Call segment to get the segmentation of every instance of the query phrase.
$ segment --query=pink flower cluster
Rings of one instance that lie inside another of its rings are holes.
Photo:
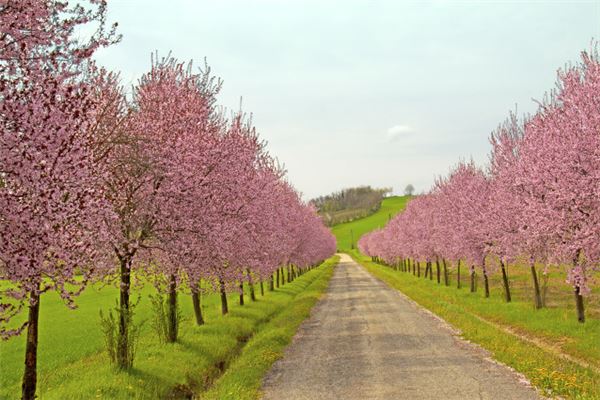
[[[112,212],[104,196],[103,180],[107,173],[94,131],[94,123],[102,111],[96,99],[96,86],[108,76],[96,68],[90,58],[95,49],[109,44],[118,39],[114,34],[114,27],[106,31],[104,21],[106,3],[97,1],[89,7],[71,7],[65,2],[30,0],[10,0],[0,2],[0,280],[9,280],[8,290],[0,295],[0,324],[4,323],[19,312],[25,302],[36,304],[41,292],[56,289],[69,306],[73,306],[72,299],[84,286],[91,274],[102,267],[103,248],[108,238],[102,223]],[[72,40],[72,36],[79,25],[97,22],[97,32],[86,42]],[[6,329],[0,326],[0,336],[6,337],[20,332],[24,327]]]

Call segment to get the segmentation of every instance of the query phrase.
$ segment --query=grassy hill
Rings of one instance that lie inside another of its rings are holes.
[[[349,251],[352,247],[353,242],[355,247],[357,242],[362,235],[375,229],[381,228],[385,226],[391,217],[403,210],[410,196],[394,196],[383,199],[380,209],[375,213],[367,217],[350,222],[336,225],[331,228],[334,235],[336,236],[338,249],[341,251]]]

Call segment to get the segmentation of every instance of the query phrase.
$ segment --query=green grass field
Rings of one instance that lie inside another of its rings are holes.
[[[546,309],[534,310],[531,276],[528,268],[517,265],[508,266],[513,302],[508,304],[503,301],[503,291],[500,274],[496,271],[490,276],[491,298],[484,299],[481,277],[477,280],[477,293],[470,293],[468,287],[468,277],[463,266],[463,289],[456,289],[456,268],[449,269],[450,287],[438,285],[435,275],[433,280],[421,278],[380,265],[351,248],[352,232],[355,244],[362,234],[383,227],[389,218],[402,210],[407,202],[405,196],[386,199],[379,212],[369,217],[333,227],[332,231],[338,239],[338,247],[349,254],[375,276],[400,291],[462,331],[464,337],[481,345],[493,353],[494,357],[523,373],[537,386],[550,395],[557,395],[573,399],[600,399],[600,287],[596,286],[585,302],[587,320],[584,325],[576,321],[572,289],[566,282],[566,269],[557,267],[550,268],[547,276]]]
[[[237,294],[230,295],[230,314],[221,317],[219,297],[214,294],[203,297],[203,309],[207,323],[202,327],[195,326],[190,296],[179,296],[184,319],[181,324],[180,339],[176,344],[160,344],[149,324],[151,310],[148,295],[155,292],[151,286],[140,290],[141,301],[137,309],[137,320],[145,322],[137,352],[134,368],[128,372],[117,372],[110,364],[103,348],[103,339],[99,324],[99,310],[114,307],[118,292],[112,287],[87,289],[78,300],[79,309],[72,311],[67,309],[53,292],[45,295],[41,299],[38,371],[38,396],[42,399],[87,399],[91,398],[124,399],[188,398],[193,394],[204,396],[205,392],[215,393],[212,398],[255,398],[263,375],[277,358],[328,283],[337,259],[333,258],[273,292],[266,291],[264,297],[258,296],[258,301],[252,303],[248,297],[246,306],[237,305]],[[24,335],[0,343],[0,399],[20,398],[20,380],[23,369]],[[227,372],[230,365],[236,372]],[[239,365],[252,366],[247,369]]]
[[[363,234],[375,229],[384,227],[391,218],[403,209],[410,197],[408,196],[394,196],[383,199],[380,209],[375,213],[367,217],[350,222],[333,226],[332,231],[336,237],[339,251],[346,251],[351,250],[352,246],[356,247],[358,240]]]

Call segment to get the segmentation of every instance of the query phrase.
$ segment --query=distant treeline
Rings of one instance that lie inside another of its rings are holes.
[[[375,212],[380,208],[382,199],[393,190],[390,188],[385,188],[375,189],[368,186],[362,186],[360,187],[344,189],[338,192],[316,198],[311,201],[317,209],[323,220],[328,226],[351,221],[355,219],[365,217]]]

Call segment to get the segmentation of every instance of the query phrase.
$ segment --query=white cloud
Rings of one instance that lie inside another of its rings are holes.
[[[406,134],[412,132],[413,130],[412,128],[406,125],[396,125],[392,127],[390,127],[387,131],[387,137],[388,141],[394,141],[404,134]]]

